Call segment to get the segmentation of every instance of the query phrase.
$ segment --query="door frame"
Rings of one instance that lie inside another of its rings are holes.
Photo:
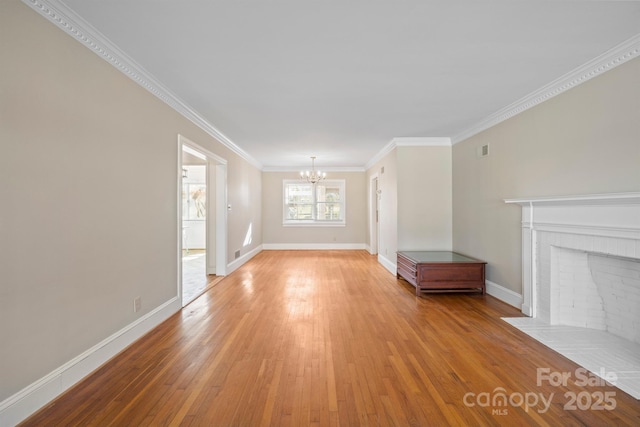
[[[369,197],[370,201],[369,208],[369,252],[372,256],[378,254],[379,248],[379,226],[380,222],[379,213],[379,201],[380,197],[379,182],[378,172],[370,176],[369,187]]]
[[[215,272],[209,271],[209,249],[206,253],[207,274],[226,275],[227,263],[227,160],[217,155],[198,144],[188,139],[182,135],[178,134],[177,143],[178,154],[177,169],[177,234],[178,250],[177,255],[178,269],[177,292],[182,305],[182,253],[183,249],[182,226],[182,157],[183,147],[187,147],[206,156],[206,174],[207,178],[206,193],[206,206],[207,212],[215,212],[215,225],[210,224],[209,215],[206,216],[205,227],[207,244],[209,240],[210,231],[215,231]],[[215,174],[215,196],[213,200],[210,196],[212,192],[209,178],[211,173]]]

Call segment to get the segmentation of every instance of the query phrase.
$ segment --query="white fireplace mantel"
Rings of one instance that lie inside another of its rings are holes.
[[[600,194],[578,195],[553,196],[529,198],[511,199],[505,199],[505,203],[513,203],[523,205],[535,204],[538,205],[558,205],[583,204],[587,205],[608,204],[620,204],[621,202],[634,203],[640,203],[640,192],[633,192],[629,193],[610,193]]]
[[[538,277],[538,233],[543,232],[558,233],[568,236],[575,249],[584,250],[605,254],[633,258],[640,258],[640,192],[618,193],[509,199],[503,201],[509,204],[519,204],[522,208],[522,275],[523,299],[522,312],[526,315],[536,318],[536,289]]]

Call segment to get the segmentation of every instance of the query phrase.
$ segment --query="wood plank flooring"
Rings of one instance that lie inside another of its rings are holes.
[[[610,385],[581,386],[575,375],[578,366],[500,320],[502,316],[519,316],[519,311],[491,297],[474,294],[424,294],[417,298],[411,286],[388,272],[366,251],[264,251],[48,406],[24,422],[24,426],[61,425],[104,426],[334,426],[551,425],[640,425],[640,402]],[[555,385],[549,381],[538,381],[536,368],[548,368],[550,373],[571,373],[566,385]],[[578,397],[575,411],[569,407],[572,393]],[[552,402],[546,407],[541,398]]]

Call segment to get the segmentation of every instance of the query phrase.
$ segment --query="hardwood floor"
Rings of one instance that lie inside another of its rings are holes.
[[[264,251],[51,404],[24,422],[25,426],[60,425],[144,425],[286,426],[365,425],[374,426],[401,425],[424,426],[457,425],[640,425],[640,402],[610,385],[581,386],[576,375],[578,366],[500,320],[501,316],[519,316],[519,311],[487,295],[469,294],[425,294],[416,298],[412,286],[390,274],[366,251]],[[550,373],[570,373],[565,385],[554,385],[552,381],[538,381],[536,368],[548,368]],[[598,410],[596,404],[616,408]],[[552,401],[547,408],[540,398]],[[580,398],[571,403],[571,393]],[[564,406],[574,403],[575,411]]]

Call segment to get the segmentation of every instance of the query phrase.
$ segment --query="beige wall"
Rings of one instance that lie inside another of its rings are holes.
[[[239,251],[242,257],[262,245],[262,171],[236,156],[234,161],[229,163],[227,169],[228,180],[227,197],[231,210],[227,210],[228,238],[228,250],[227,259],[229,263],[235,260],[235,251]]]
[[[368,186],[374,176],[378,177],[380,193],[379,240],[379,255],[385,259],[387,268],[396,263],[396,252],[400,250],[452,250],[452,188],[451,184],[452,162],[452,154],[451,147],[425,146],[414,147],[410,146],[397,146],[366,171]],[[368,217],[367,230],[371,229],[370,218]],[[367,236],[367,245],[371,244],[368,231]]]
[[[358,244],[362,245],[366,242],[367,190],[366,176],[364,172],[328,172],[328,179],[344,179],[346,187],[346,226],[326,227],[283,226],[283,179],[298,179],[299,175],[294,172],[263,172],[262,177],[263,203],[262,207],[263,219],[263,244],[270,244]]]
[[[72,38],[17,0],[0,2],[0,142],[0,402],[176,296],[178,252],[177,195],[178,133],[228,161],[228,198],[234,209],[228,219],[228,253],[241,248],[250,223],[255,235],[249,249],[259,247],[261,243],[261,172],[225,147]],[[140,295],[143,310],[133,313],[133,299]]]
[[[453,250],[488,261],[488,280],[521,294],[521,247],[520,210],[518,206],[504,204],[503,199],[510,198],[576,194],[640,191],[640,59],[635,59],[520,114],[454,146],[453,151]],[[480,159],[476,157],[476,148],[485,144],[490,144],[490,156]]]
[[[424,147],[417,147],[399,146],[397,152],[398,245],[398,250],[452,250],[452,187],[451,182],[452,166],[451,147],[428,146]]]

